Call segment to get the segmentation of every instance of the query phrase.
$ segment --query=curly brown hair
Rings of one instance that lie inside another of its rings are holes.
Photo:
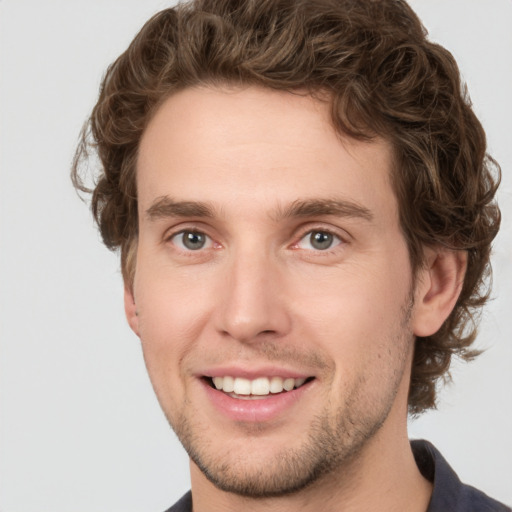
[[[221,84],[256,85],[284,91],[305,91],[316,97],[328,95],[335,130],[363,141],[379,135],[393,144],[395,161],[392,179],[399,206],[401,227],[408,244],[413,270],[420,268],[424,246],[440,246],[467,251],[468,263],[462,291],[454,309],[437,334],[416,340],[409,398],[409,410],[413,415],[435,406],[437,381],[447,376],[452,355],[471,360],[478,352],[469,348],[475,339],[478,314],[490,294],[490,245],[500,226],[500,212],[493,199],[500,179],[500,167],[486,152],[486,136],[472,108],[453,56],[444,48],[429,41],[423,25],[404,0],[196,0],[161,11],[146,23],[129,47],[109,68],[102,83],[99,99],[83,131],[72,169],[73,182],[79,190],[92,192],[92,210],[107,248],[121,250],[122,275],[129,287],[133,281],[138,231],[136,176],[137,149],[146,126],[159,106],[173,93],[188,86]],[[92,150],[100,157],[101,169],[93,190],[87,189],[82,169]]]

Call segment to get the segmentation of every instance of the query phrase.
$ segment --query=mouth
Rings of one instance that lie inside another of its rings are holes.
[[[295,378],[275,376],[268,377],[263,376],[251,379],[226,375],[227,376],[204,377],[205,381],[213,388],[224,393],[232,398],[243,400],[251,400],[264,399],[274,395],[285,394],[300,388],[314,379],[314,377],[300,378]]]

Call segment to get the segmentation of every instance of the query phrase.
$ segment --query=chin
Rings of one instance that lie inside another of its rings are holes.
[[[348,471],[351,464],[368,440],[372,438],[381,426],[382,420],[367,423],[362,430],[349,429],[350,419],[341,419],[333,430],[326,414],[314,419],[304,440],[299,442],[292,434],[288,440],[295,444],[284,448],[283,443],[271,442],[279,448],[272,450],[267,443],[264,450],[258,447],[266,441],[262,435],[259,440],[256,435],[251,440],[223,441],[220,447],[207,435],[213,431],[206,429],[192,429],[186,420],[174,426],[175,431],[191,459],[203,474],[214,486],[223,491],[250,498],[266,498],[284,496],[299,492],[339,471]],[[199,436],[192,432],[203,431]]]

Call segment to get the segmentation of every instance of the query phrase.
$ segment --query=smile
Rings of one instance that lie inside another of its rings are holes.
[[[224,372],[211,377],[205,376],[199,379],[207,398],[207,403],[213,406],[214,414],[213,418],[219,418],[223,417],[231,421],[248,424],[271,422],[280,418],[284,419],[286,414],[291,414],[290,418],[293,417],[292,410],[300,403],[304,404],[303,400],[316,388],[316,377],[293,376],[287,375],[275,376],[263,376],[265,372],[235,377],[228,369]]]
[[[251,380],[246,378],[227,376],[216,376],[211,379],[214,387],[218,390],[228,394],[234,398],[246,399],[264,397],[273,394],[288,392],[301,387],[309,379],[303,378],[285,378],[276,376],[270,377],[259,377]]]

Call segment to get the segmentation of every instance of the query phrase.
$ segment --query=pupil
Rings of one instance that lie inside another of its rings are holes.
[[[191,232],[187,232],[183,234],[183,242],[184,246],[191,250],[195,250],[200,249],[204,246],[205,242],[205,238],[203,234]]]
[[[317,249],[322,250],[328,249],[331,245],[333,240],[333,236],[329,233],[323,232],[313,232],[310,237],[311,245]]]

